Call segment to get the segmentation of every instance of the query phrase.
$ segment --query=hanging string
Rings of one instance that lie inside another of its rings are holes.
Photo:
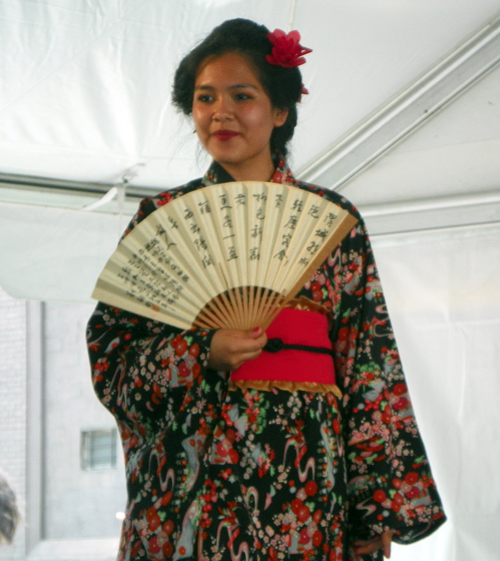
[[[123,232],[125,226],[124,221],[124,208],[126,189],[128,183],[138,175],[140,170],[145,164],[143,163],[137,163],[137,164],[126,170],[121,179],[121,183],[117,187],[117,203],[119,219],[118,224],[118,235],[121,236]]]
[[[137,169],[145,165],[144,163],[139,163],[125,170],[119,182],[113,185],[101,198],[94,202],[83,207],[81,210],[90,211],[100,207],[117,197],[118,207],[119,212],[123,211],[123,207],[125,194],[125,187],[131,180],[137,176],[140,171]]]
[[[94,202],[83,207],[82,210],[87,211],[91,211],[109,202],[115,198],[118,192],[117,185],[115,185],[107,191],[101,198]]]
[[[118,237],[120,237],[124,228],[124,212],[126,189],[129,182],[138,175],[140,168],[146,164],[143,163],[139,163],[125,170],[125,171],[121,177],[120,181],[113,185],[101,198],[94,202],[83,207],[83,210],[88,211],[92,211],[102,206],[116,198],[117,203],[118,225]]]

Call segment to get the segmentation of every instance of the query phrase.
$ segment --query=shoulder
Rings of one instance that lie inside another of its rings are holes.
[[[357,221],[354,225],[349,233],[344,237],[339,246],[340,250],[347,255],[359,255],[367,253],[372,254],[371,244],[370,239],[364,219],[354,204],[349,201],[346,197],[335,191],[327,189],[317,185],[294,179],[292,184],[297,187],[309,191],[330,201],[349,212]]]
[[[183,185],[164,191],[153,197],[145,198],[140,205],[151,212],[173,200],[185,194],[203,187],[202,178],[197,178]]]
[[[330,190],[320,186],[295,179],[293,184],[297,187],[309,191],[330,201],[336,204],[340,207],[346,210],[358,219],[358,221],[362,221],[362,217],[356,207],[346,198],[335,191]]]
[[[197,178],[183,185],[162,192],[152,197],[148,197],[142,200],[137,211],[125,233],[125,236],[145,218],[160,207],[163,206],[172,200],[192,191],[196,190],[204,186],[201,178]]]

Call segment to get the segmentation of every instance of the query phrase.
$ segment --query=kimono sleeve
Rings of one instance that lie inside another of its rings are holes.
[[[211,340],[215,331],[200,329],[183,330],[100,302],[89,320],[87,328],[87,340],[94,388],[100,400],[117,419],[132,423],[151,424],[150,417],[158,421],[158,408],[167,406],[164,401],[173,389],[180,389],[182,394],[198,386],[208,374],[208,357]],[[126,231],[126,235],[156,208],[151,199],[144,199]]]
[[[206,453],[227,387],[227,374],[208,368],[209,350],[214,331],[200,329],[182,330],[99,302],[87,325],[87,339],[94,390],[101,402],[115,417],[120,433],[125,456],[128,498],[127,512],[123,530],[120,551],[127,552],[141,547],[150,554],[157,546],[157,534],[166,526],[172,539],[168,543],[174,543],[180,534],[186,509],[198,491],[204,472]],[[131,223],[131,227],[137,224],[145,214],[138,214]]]
[[[395,339],[368,236],[362,219],[343,242],[337,255],[336,270],[336,319],[333,332],[333,342],[336,370],[343,393],[343,428],[345,436],[349,507],[349,519],[348,524],[350,539],[370,539],[388,529],[395,530],[393,540],[399,543],[411,543],[430,534],[444,522],[445,518],[416,422]]]

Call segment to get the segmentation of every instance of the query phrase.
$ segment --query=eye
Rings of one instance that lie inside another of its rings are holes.
[[[253,96],[243,92],[238,92],[240,93],[236,93],[235,96],[234,96],[237,101],[245,101],[251,99],[253,99]]]
[[[205,94],[201,94],[196,97],[196,101],[200,102],[201,103],[208,103],[212,102],[214,98],[213,97],[212,95],[204,93]]]

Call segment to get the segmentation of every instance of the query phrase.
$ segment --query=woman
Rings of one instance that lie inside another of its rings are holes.
[[[285,160],[287,142],[291,139],[297,119],[296,105],[304,91],[298,68],[308,50],[298,45],[298,33],[273,32],[248,20],[236,19],[221,24],[181,62],[174,79],[173,101],[185,114],[192,115],[197,135],[213,161],[205,177],[143,201],[130,229],[158,207],[183,194],[213,184],[239,180],[260,180],[287,184],[324,196],[356,215],[360,221],[301,290],[288,319],[275,329],[291,330],[291,337],[311,339],[311,330],[321,326],[306,350],[283,350],[279,353],[295,353],[293,362],[302,378],[288,378],[286,369],[273,379],[259,380],[259,372],[268,355],[266,334],[259,327],[252,331],[191,329],[186,332],[100,303],[89,322],[88,339],[96,394],[117,420],[125,453],[128,497],[119,560],[174,559],[262,561],[284,559],[323,560],[378,559],[390,553],[390,539],[406,544],[432,533],[445,519],[415,422],[368,238],[361,218],[349,202],[338,195],[295,180]],[[320,363],[330,370],[332,384],[316,384],[313,379]],[[307,330],[299,317],[313,318],[314,325]]]

